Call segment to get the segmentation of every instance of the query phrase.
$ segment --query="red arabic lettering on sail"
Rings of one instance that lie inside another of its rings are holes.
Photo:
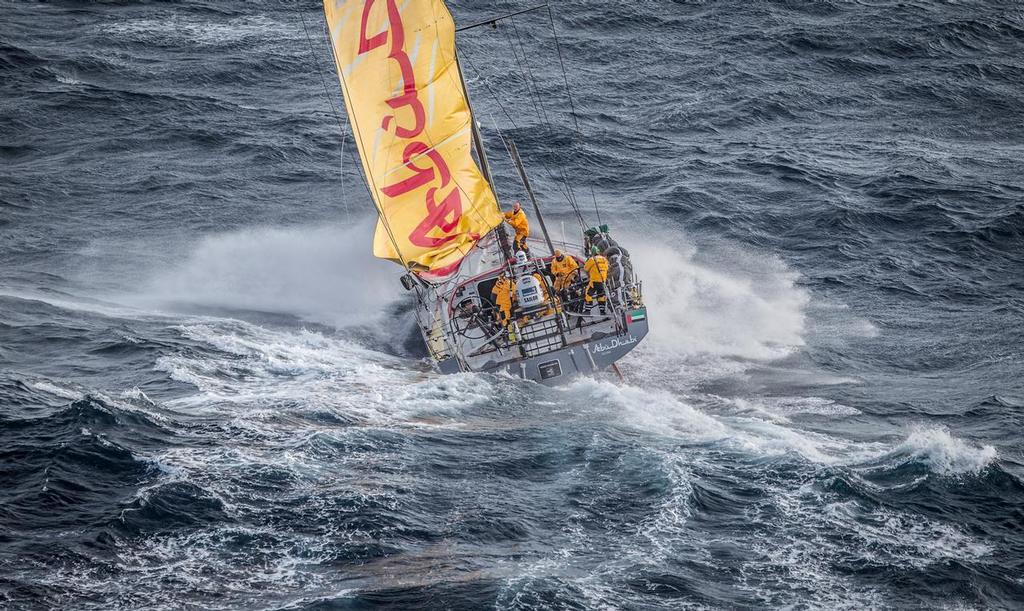
[[[386,44],[390,32],[391,47],[388,57],[396,63],[400,71],[403,83],[402,92],[386,101],[387,105],[396,112],[382,117],[381,128],[394,133],[397,138],[410,140],[403,152],[403,163],[413,174],[409,177],[381,188],[382,195],[393,198],[439,181],[425,192],[425,216],[409,235],[410,242],[421,247],[438,247],[456,238],[451,232],[458,227],[463,208],[459,190],[456,186],[437,203],[437,190],[447,188],[451,181],[451,173],[443,157],[434,149],[415,139],[421,136],[426,124],[425,108],[420,100],[411,60],[404,48],[405,34],[401,16],[395,0],[387,0],[388,29],[367,37],[367,28],[370,12],[375,0],[366,0],[362,13],[358,54],[365,54]],[[405,115],[411,114],[411,124],[403,124],[397,117],[399,109],[407,108]],[[430,234],[439,229],[443,237],[434,237]]]

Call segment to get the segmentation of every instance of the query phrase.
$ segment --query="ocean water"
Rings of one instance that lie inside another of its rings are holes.
[[[626,380],[598,376],[555,389],[489,375],[437,376],[425,360],[396,267],[370,258],[371,207],[332,105],[341,105],[318,2],[309,1],[107,2],[0,0],[0,608],[359,609],[373,607],[459,609],[1021,608],[1024,596],[1024,11],[1013,1],[565,1],[551,4],[574,103],[570,107],[545,11],[458,35],[473,103],[479,113],[504,203],[521,196],[498,135],[516,140],[554,227],[574,227],[557,175],[568,174],[590,223],[600,218],[633,253],[650,308],[651,336],[621,364]],[[456,21],[467,24],[532,3],[452,1]]]

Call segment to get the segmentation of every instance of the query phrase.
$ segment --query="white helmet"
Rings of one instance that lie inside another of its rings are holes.
[[[516,263],[518,265],[525,265],[529,262],[526,253],[520,250],[515,253]]]

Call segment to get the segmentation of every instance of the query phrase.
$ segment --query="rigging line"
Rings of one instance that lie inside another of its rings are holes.
[[[480,72],[471,61],[467,55],[463,57],[460,57],[460,61],[465,60],[466,63],[473,69],[474,73],[494,99],[514,128],[518,129],[518,126],[515,121],[506,109],[494,91],[482,76]]]
[[[535,93],[533,87],[533,81],[528,77],[510,36],[508,30],[503,30],[511,52],[515,60],[518,67],[527,91],[528,96],[536,112],[538,119],[541,119],[542,112],[544,115],[546,124],[546,115],[543,111],[543,107],[539,103],[538,97]]]
[[[532,70],[532,66],[529,62],[527,53],[518,29],[515,23],[515,20],[510,18],[509,21],[518,43],[526,69],[524,79],[528,73],[528,83],[532,84],[531,91],[535,96],[543,114],[545,123],[553,129],[553,127],[546,111],[537,81]],[[516,56],[517,62],[519,61],[518,56]],[[522,63],[519,68],[522,70]]]
[[[540,88],[537,86],[533,71],[521,36],[514,20],[510,18],[509,20],[511,24],[520,48],[529,76],[530,81],[534,83],[534,88],[541,109],[544,110],[544,120],[551,134],[555,134],[554,128],[547,113],[540,94]],[[574,190],[572,184],[564,167],[559,169],[566,187],[574,201],[579,214],[579,204]]]
[[[385,230],[402,264],[406,269],[411,271],[411,263],[402,254],[397,241],[385,216],[373,194],[377,189],[373,176],[363,168],[365,178],[364,185],[377,213],[378,220]],[[348,85],[341,65],[336,54],[329,30],[326,31],[329,47],[338,72],[339,79],[345,98],[349,99]],[[360,129],[354,115],[350,118],[354,137]],[[369,183],[374,182],[372,191]],[[325,4],[325,23],[327,17]]]
[[[485,20],[456,28],[456,32],[459,32],[485,25],[497,26],[497,21],[518,15],[542,9],[549,6],[546,4],[542,4],[534,7]]]
[[[510,21],[524,59],[521,61],[511,37],[506,29],[505,33],[511,51],[526,85],[539,120],[546,128],[549,137],[554,140],[557,135],[544,106],[533,72],[528,60],[526,51],[514,19],[510,18]],[[564,168],[559,168],[561,179],[573,207],[582,225],[584,224],[575,193]],[[551,177],[556,183],[560,180]]]
[[[299,0],[290,5],[299,17],[305,33],[309,51],[317,70],[323,89],[339,127],[344,137],[345,131],[345,125],[331,96],[318,58],[316,54],[310,33],[305,19],[299,4]]]
[[[470,130],[471,148],[476,149],[477,159],[476,164],[480,172],[482,181],[488,188],[494,200],[495,207],[499,215],[503,214],[493,175],[490,175],[489,164],[486,177],[483,172],[487,160],[484,140],[482,132],[479,128],[480,124],[478,120],[479,106],[475,111],[470,103],[468,83],[462,68],[462,59],[468,59],[458,55],[456,50],[455,64],[458,71],[460,88],[465,100],[466,106],[469,110],[469,121],[466,130]],[[455,180],[456,189],[466,201],[470,202],[470,209],[482,226],[491,226],[480,206],[473,205],[475,200],[463,187],[459,181]],[[459,252],[466,256],[479,240],[475,240],[468,247],[464,252],[460,246]],[[431,143],[431,148],[435,148],[451,138],[450,137],[436,144]],[[503,220],[493,227],[492,225],[488,232],[496,229],[503,224]],[[497,241],[502,242],[499,236]],[[503,244],[500,248],[504,250]]]
[[[351,206],[348,197],[347,190],[347,186],[344,174],[344,159],[347,147],[349,130],[342,130],[341,149],[341,164],[340,168],[341,174],[341,186],[342,204],[346,214],[346,220],[349,225],[352,225],[352,219]],[[323,22],[321,32],[330,45],[330,37],[326,18]],[[318,72],[320,69],[320,63],[318,55],[317,58]],[[332,108],[335,107],[332,98],[328,95],[332,102]],[[357,168],[359,162],[354,162]],[[350,148],[348,151],[351,155]],[[335,110],[336,114],[339,111]]]
[[[548,6],[548,14],[550,27],[555,44],[561,70],[566,93],[570,108],[570,113],[576,129],[578,154],[581,161],[583,157],[582,144],[582,133],[568,81],[563,57],[557,32],[553,18],[553,12],[550,6]],[[592,182],[590,183],[590,189],[599,226],[601,224],[600,211],[597,202]]]
[[[553,13],[549,5],[548,10],[549,21],[551,30],[555,43],[563,78],[563,81],[566,91],[567,98],[570,106],[570,113],[573,119],[577,134],[581,136],[581,132],[569,86],[563,58],[560,47],[560,44],[555,27],[553,17]]]
[[[525,65],[524,79],[528,77],[528,82],[531,86],[531,92],[535,97],[542,113],[544,117],[544,121],[550,125],[551,123],[543,103],[543,99],[538,85],[532,69],[532,65],[529,62],[526,50],[514,19],[510,19],[509,21],[516,38],[523,60],[520,66],[520,70]],[[519,61],[518,56],[516,56],[517,62]]]
[[[308,26],[297,0],[291,6],[298,15],[302,24],[310,55],[314,63],[325,94],[338,125],[341,136],[341,148],[339,172],[341,180],[342,192],[342,206],[345,211],[346,220],[351,223],[351,214],[347,200],[344,177],[344,156],[347,133],[346,127],[330,93],[319,58],[316,53]]]
[[[502,139],[502,143],[505,147],[505,150],[508,154],[514,165],[515,161],[512,157],[512,149],[502,132],[499,128],[493,117],[489,121],[495,124],[495,129],[498,133],[498,137]],[[571,206],[577,220],[580,224],[580,231],[587,232],[587,226],[583,223],[583,218],[580,214],[580,211],[569,200],[569,206]],[[522,182],[523,188],[526,188],[526,183]],[[555,180],[554,176],[551,176],[551,180]],[[548,176],[552,175],[549,171]],[[519,163],[523,163],[521,159]],[[522,181],[522,177],[520,177],[520,181]]]
[[[492,116],[491,118],[495,128],[504,147],[510,158],[515,163],[513,158],[511,149],[506,138],[498,127]],[[586,232],[586,227],[578,210],[571,200],[569,200],[571,206],[580,225],[582,231]],[[552,180],[557,183],[555,177],[550,175],[550,170],[548,173]],[[541,165],[547,170],[546,166],[542,164]],[[525,181],[523,185],[525,189],[526,187]]]
[[[480,72],[468,57],[460,57],[460,60],[465,60],[476,76],[482,83],[503,113],[515,129],[520,128],[499,97],[482,76]],[[579,216],[579,211],[576,204],[562,186],[559,179],[554,176],[547,165],[542,162],[540,164],[555,185],[559,192],[566,200],[573,209],[577,216]],[[492,115],[491,119],[504,145],[504,137]],[[506,151],[511,154],[506,144]]]

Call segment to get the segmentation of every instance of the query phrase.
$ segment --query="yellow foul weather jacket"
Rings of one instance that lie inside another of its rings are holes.
[[[554,287],[556,291],[562,291],[567,288],[574,271],[578,269],[579,265],[574,257],[567,255],[563,255],[561,259],[555,258],[551,259],[551,271],[554,278]]]
[[[604,283],[607,278],[607,274],[609,265],[607,259],[602,255],[592,255],[585,263],[584,270],[587,272],[589,281],[585,294],[585,301],[589,303],[592,302],[595,296],[591,294],[596,284],[601,284],[601,290],[596,294],[597,301],[602,303],[606,301],[604,290]]]
[[[585,262],[584,269],[587,272],[590,283],[601,282],[606,282],[609,264],[606,258],[602,255],[593,255]]]
[[[500,314],[499,321],[506,325],[511,316],[512,302],[515,289],[515,282],[504,276],[500,276],[496,282],[492,289],[492,301],[498,309]]]

